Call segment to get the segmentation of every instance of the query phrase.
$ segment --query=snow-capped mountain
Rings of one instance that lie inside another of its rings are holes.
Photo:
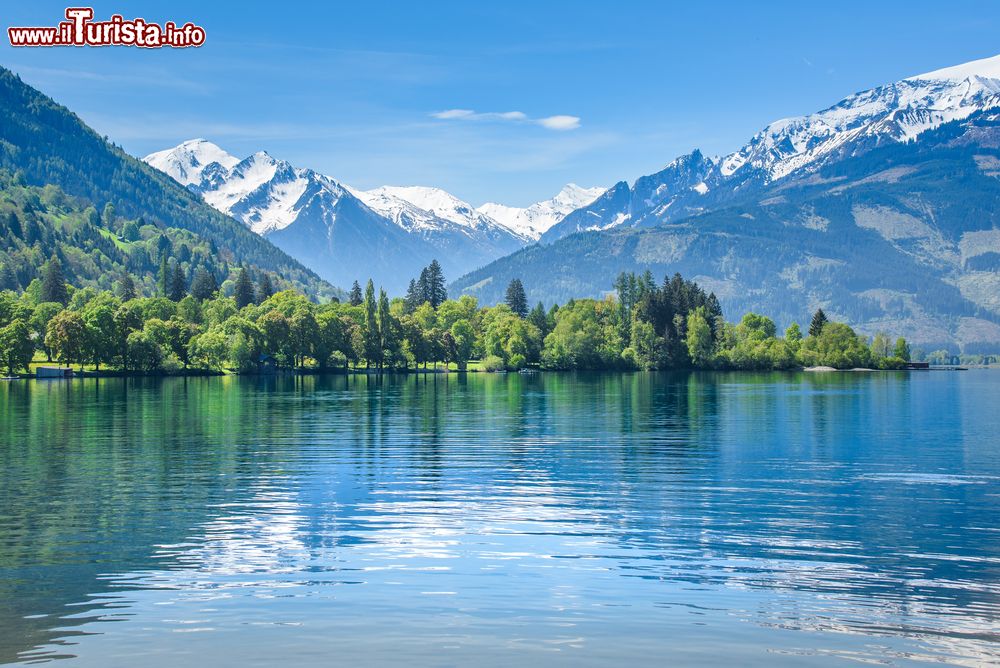
[[[803,168],[819,164],[843,151],[854,153],[888,141],[898,142],[911,140],[922,132],[947,122],[966,118],[973,112],[1000,105],[1000,55],[919,75],[852,95],[828,109],[806,116],[776,121],[757,134],[742,149],[720,160],[720,176],[729,177],[742,169],[751,168],[765,172],[767,181],[774,181]]]
[[[536,203],[526,208],[511,207],[501,204],[490,202],[478,207],[477,211],[489,217],[510,229],[529,238],[536,240],[551,227],[559,222],[570,213],[591,203],[604,192],[605,188],[583,188],[570,182],[556,196],[548,200]]]
[[[501,301],[508,281],[521,278],[531,301],[602,295],[619,271],[651,272],[658,277],[680,272],[716,294],[727,313],[764,312],[785,324],[805,321],[818,306],[868,335],[890,330],[929,350],[959,345],[964,352],[995,350],[1000,338],[1000,57],[996,57],[920,75],[854,95],[819,113],[773,123],[738,151],[722,158],[709,158],[696,151],[672,161],[662,170],[629,183],[619,182],[587,206],[572,213],[541,236],[543,243],[532,245],[453,282],[451,290],[470,293],[486,304]]]
[[[216,145],[204,139],[199,138],[187,141],[173,148],[153,153],[144,158],[145,162],[169,175],[184,186],[198,186],[202,181],[204,170],[210,165],[217,163],[226,170],[230,169],[238,163],[239,159],[231,155]]]
[[[199,139],[147,156],[146,161],[181,182],[215,208],[238,219],[336,285],[344,286],[371,277],[395,293],[404,290],[410,277],[417,275],[421,268],[437,257],[446,271],[455,276],[519,248],[523,241],[509,233],[507,243],[490,244],[488,235],[455,230],[455,224],[447,223],[434,234],[416,234],[371,208],[340,182],[309,169],[299,168],[260,151],[240,161],[212,143]]]
[[[975,112],[1000,106],[1000,55],[911,77],[852,95],[832,106],[814,114],[775,121],[755,135],[741,149],[720,158],[706,158],[697,151],[673,161],[660,172],[638,179],[625,198],[619,183],[591,204],[567,216],[541,237],[546,243],[581,230],[610,228],[621,225],[647,226],[712,209],[788,177],[815,172],[828,164],[867,152],[882,145],[911,141],[923,132],[953,121],[967,118]]]
[[[196,139],[148,156],[144,160],[202,196],[209,205],[238,219],[335,284],[343,286],[371,277],[396,294],[404,290],[409,279],[433,259],[438,259],[447,274],[455,277],[514,251],[528,243],[530,239],[505,227],[440,189],[413,187],[383,187],[368,192],[353,189],[313,170],[296,167],[261,150],[241,160],[205,139]]]
[[[506,209],[508,225],[439,188],[412,186],[406,187],[384,186],[367,191],[352,188],[312,170],[296,167],[261,150],[241,160],[205,139],[195,139],[145,157],[146,161],[198,194],[211,206],[238,219],[308,265],[323,277],[342,285],[371,276],[396,292],[405,287],[411,272],[437,258],[448,275],[458,276],[512,252],[537,239],[536,228],[548,227],[567,213],[597,196],[599,190],[568,186],[553,199],[525,209]],[[386,263],[385,272],[378,268],[380,258]]]
[[[470,237],[481,236],[503,242],[510,241],[519,246],[527,242],[529,238],[502,224],[449,193],[438,188],[418,186],[383,186],[369,191],[351,190],[355,195],[374,210],[391,219],[406,230],[426,235],[442,231],[458,231]]]
[[[183,143],[172,149],[151,154],[144,159],[147,163],[165,172],[179,182],[201,195],[212,207],[241,220],[261,236],[285,228],[296,220],[301,210],[313,196],[325,197],[331,205],[349,193],[341,184],[312,170],[295,168],[288,162],[274,158],[264,151],[259,151],[242,160],[232,156],[216,145],[203,139],[195,139]]]

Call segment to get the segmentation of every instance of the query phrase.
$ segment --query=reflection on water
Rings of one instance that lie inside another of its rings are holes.
[[[663,665],[945,661],[971,666],[1000,661],[1000,373],[973,371],[962,374],[654,374],[166,379],[9,383],[0,391],[0,664],[62,658],[83,665],[176,665],[185,659],[208,665],[412,664],[417,665]]]

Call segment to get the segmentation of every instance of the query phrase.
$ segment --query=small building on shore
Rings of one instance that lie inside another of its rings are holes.
[[[71,368],[40,366],[36,368],[36,379],[51,379],[70,378],[75,374]]]

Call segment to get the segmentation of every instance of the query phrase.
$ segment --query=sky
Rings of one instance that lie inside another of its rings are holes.
[[[208,138],[239,158],[260,150],[362,189],[386,184],[438,186],[477,206],[489,200],[519,207],[553,196],[566,183],[604,187],[656,171],[676,157],[698,148],[710,156],[731,153],[770,121],[820,110],[855,92],[912,75],[1000,53],[1000,1],[812,2],[520,2],[369,2],[275,3],[139,2],[93,2],[96,20],[118,13],[159,23],[189,21],[206,28],[206,44],[197,49],[77,48],[12,48],[4,35],[0,42],[0,63],[81,116],[87,124],[139,157],[195,137]],[[55,25],[62,19],[66,4],[35,0],[4,4],[2,26]]]

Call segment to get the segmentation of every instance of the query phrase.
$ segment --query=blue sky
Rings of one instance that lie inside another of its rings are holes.
[[[565,182],[605,186],[655,171],[680,154],[699,147],[709,155],[731,152],[769,121],[822,109],[851,93],[906,76],[1000,53],[1000,2],[842,2],[835,5],[797,2],[523,2],[275,3],[137,2],[93,3],[98,20],[116,13],[158,21],[194,22],[207,28],[206,46],[185,50],[118,48],[13,49],[2,39],[0,62],[77,113],[99,131],[137,156],[201,135],[241,157],[260,149],[364,189],[383,184],[440,186],[477,205],[489,200],[521,206],[553,195]],[[67,5],[36,0],[6,5],[3,25],[56,25]]]

